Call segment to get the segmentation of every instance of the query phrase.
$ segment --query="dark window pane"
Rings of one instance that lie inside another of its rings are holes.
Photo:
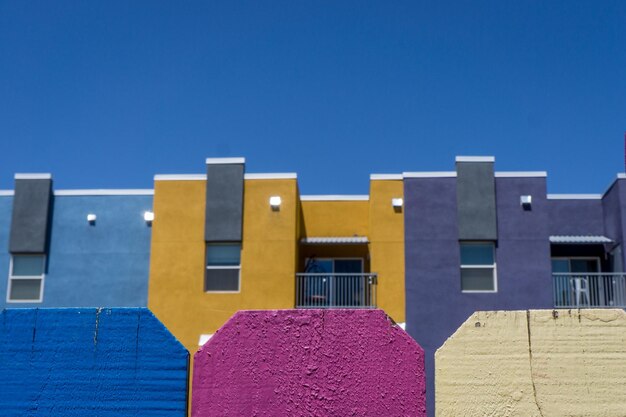
[[[211,244],[207,245],[206,254],[206,262],[207,266],[235,266],[240,265],[241,245],[239,244]]]
[[[40,293],[42,281],[41,279],[15,279],[11,281],[10,300],[14,301],[27,300],[38,300],[40,297]]]
[[[570,272],[569,269],[569,261],[566,259],[552,259],[552,272],[555,273],[566,273]]]
[[[571,268],[571,272],[576,273],[594,273],[598,272],[598,264],[597,260],[593,259],[594,260],[586,259],[571,259],[570,262]]]
[[[207,269],[205,276],[205,291],[239,291],[239,274],[240,270],[237,268],[235,269]]]
[[[358,259],[347,260],[337,259],[334,262],[334,273],[362,273],[362,261]]]
[[[462,243],[461,246],[461,265],[490,265],[494,263],[494,255],[493,244],[489,243],[484,244]]]
[[[495,290],[494,285],[494,272],[493,268],[461,268],[462,291],[491,291]]]
[[[13,261],[13,267],[12,276],[38,276],[43,275],[44,271],[44,255],[14,255],[12,259]]]

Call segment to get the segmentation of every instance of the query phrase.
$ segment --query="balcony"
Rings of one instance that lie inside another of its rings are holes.
[[[377,273],[298,273],[296,277],[296,308],[376,308]]]
[[[553,273],[554,306],[557,308],[626,308],[626,274],[622,273]]]

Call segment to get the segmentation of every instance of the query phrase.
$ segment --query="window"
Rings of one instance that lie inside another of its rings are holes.
[[[204,288],[205,292],[238,292],[240,289],[240,268],[241,244],[237,243],[213,243],[207,244],[206,251],[206,271]]]
[[[461,256],[461,287],[463,292],[496,292],[497,288],[495,254],[494,243],[490,242],[462,242],[460,246]]]
[[[45,255],[12,255],[10,264],[9,279],[7,294],[7,302],[41,302],[43,299],[43,286],[45,266]]]

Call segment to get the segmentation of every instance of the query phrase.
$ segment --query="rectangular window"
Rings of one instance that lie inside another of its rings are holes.
[[[240,275],[241,243],[211,243],[206,245],[206,270],[204,288],[205,292],[238,292],[240,289]]]
[[[45,272],[45,255],[12,255],[10,265],[9,278],[7,296],[7,302],[11,302],[15,303],[22,302],[41,302],[43,299],[43,284]]]
[[[497,292],[497,287],[495,253],[495,246],[493,242],[463,242],[460,244],[461,258],[461,287],[463,292]]]

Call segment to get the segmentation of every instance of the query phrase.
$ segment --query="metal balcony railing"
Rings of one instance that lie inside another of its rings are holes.
[[[376,308],[377,273],[298,273],[296,277],[296,308]]]
[[[626,274],[622,273],[553,273],[554,306],[561,308],[626,308]]]

